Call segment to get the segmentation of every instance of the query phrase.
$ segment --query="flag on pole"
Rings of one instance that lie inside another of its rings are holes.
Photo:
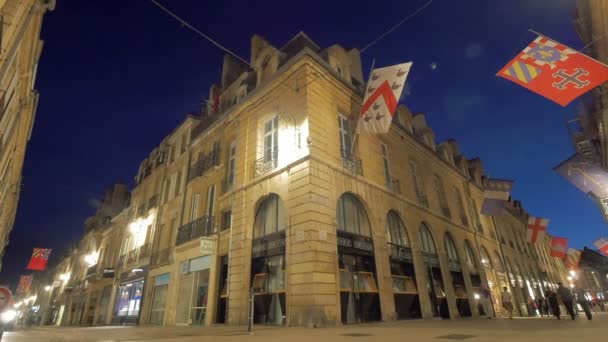
[[[599,239],[594,241],[593,244],[595,247],[599,249],[601,253],[607,256],[608,256],[608,240],[602,237],[602,238]]]
[[[27,265],[27,269],[30,270],[45,271],[46,267],[52,249],[38,248],[34,248],[29,264]]]
[[[33,278],[33,275],[21,275],[20,278],[16,293],[20,294],[25,294],[29,293]]]
[[[577,270],[580,262],[580,258],[582,253],[580,250],[569,248],[567,252],[567,255],[565,261],[565,265],[566,269],[571,270]]]
[[[389,131],[391,122],[396,109],[412,63],[408,62],[378,69],[373,69],[370,78],[368,82],[360,115],[359,123],[362,128],[371,133],[385,133]]]
[[[488,179],[484,179],[484,197],[481,210],[481,214],[488,216],[499,216],[504,214],[505,205],[509,198],[514,182],[510,180]]]
[[[563,259],[566,255],[568,243],[568,239],[567,238],[559,237],[552,237],[551,244],[551,249],[550,254],[551,256]]]
[[[549,221],[549,219],[531,216],[529,216],[528,221],[528,228],[526,234],[527,241],[532,244],[536,244],[540,239],[541,241],[546,233]]]
[[[557,42],[551,40],[543,36],[539,36],[503,68],[499,71],[497,75],[520,85],[563,106],[567,105],[575,99],[590,90],[600,85],[608,80],[608,67],[600,62]]]

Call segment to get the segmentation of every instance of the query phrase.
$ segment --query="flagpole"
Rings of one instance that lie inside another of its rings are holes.
[[[590,44],[584,47],[583,49],[579,50],[575,49],[560,42],[548,36],[534,30],[530,29],[527,30],[530,32],[536,34],[543,37],[547,38],[564,46],[572,50],[579,52],[589,46],[590,46]],[[591,57],[584,53],[580,53],[584,56],[608,68],[608,65],[596,59]]]
[[[358,134],[358,129],[361,113],[357,116],[357,122],[355,128],[355,132],[351,145],[350,149],[351,153],[354,153],[354,147]],[[365,89],[366,92],[367,90],[367,86],[368,86],[372,76],[375,63],[375,57],[372,61],[372,66],[371,64],[370,72],[367,83]],[[365,97],[365,92],[364,94],[364,99]]]

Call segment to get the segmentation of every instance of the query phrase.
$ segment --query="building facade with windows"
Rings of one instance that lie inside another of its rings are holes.
[[[35,81],[38,63],[42,50],[43,42],[39,39],[43,16],[47,10],[53,10],[55,6],[55,0],[1,0],[0,5],[0,262],[4,254],[15,219],[21,188],[21,177],[26,148],[31,135],[38,101],[38,93],[35,88]]]
[[[174,325],[247,324],[250,292],[253,296],[254,323],[299,326],[326,326],[384,320],[442,317],[479,317],[478,288],[486,283],[493,292],[494,310],[500,315],[500,295],[503,285],[513,292],[520,315],[532,314],[525,305],[527,298],[542,295],[543,289],[565,279],[563,267],[547,258],[547,240],[532,247],[524,240],[527,216],[519,201],[511,201],[505,215],[494,219],[481,215],[484,169],[481,161],[463,156],[454,140],[438,144],[422,113],[414,115],[401,105],[387,134],[373,135],[363,132],[355,138],[357,111],[362,100],[363,81],[359,51],[335,45],[322,49],[301,32],[279,49],[257,35],[252,38],[250,66],[226,56],[223,66],[221,82],[212,89],[223,89],[219,104],[206,108],[201,116],[190,116],[164,140],[141,165],[129,207],[116,216],[124,223],[111,224],[120,241],[116,258],[102,258],[96,269],[115,268],[110,302],[104,323],[93,317],[93,323]]]

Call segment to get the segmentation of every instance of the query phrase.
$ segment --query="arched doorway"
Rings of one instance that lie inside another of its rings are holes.
[[[500,286],[498,282],[496,273],[490,255],[485,247],[481,246],[480,251],[480,255],[481,265],[484,267],[487,280],[487,284],[491,292],[492,296],[492,304],[494,312],[497,313],[501,312],[502,307],[500,304]]]
[[[484,308],[481,302],[479,302],[480,296],[480,288],[482,283],[478,263],[469,240],[464,240],[464,248],[467,266],[468,268],[471,281],[471,284],[475,299],[475,305],[477,306],[479,314],[481,315],[492,316],[492,312],[488,313],[484,312]]]
[[[255,216],[253,231],[251,277],[251,282],[254,294],[254,323],[264,324],[281,325],[285,323],[286,312],[285,291],[285,213],[282,201],[277,194],[269,194],[259,206]]]
[[[374,253],[374,247],[371,235],[371,228],[368,217],[363,206],[357,197],[350,193],[345,193],[340,198],[337,205],[337,236],[341,310],[342,323],[348,324],[379,320],[381,319]]]
[[[472,316],[471,310],[468,299],[465,284],[463,272],[455,243],[452,237],[448,232],[444,236],[444,242],[448,259],[448,267],[452,278],[452,282],[456,299],[456,304],[460,317],[468,317]]]
[[[443,279],[441,272],[439,260],[437,253],[435,244],[428,226],[423,222],[420,227],[420,235],[423,257],[427,271],[427,285],[432,306],[432,310],[435,317],[439,316],[443,318],[450,318],[448,306]]]
[[[404,225],[400,217],[395,211],[392,210],[387,213],[386,221],[387,237],[388,242],[389,258],[397,319],[404,319],[421,318],[420,304],[416,282],[413,259],[410,242]]]

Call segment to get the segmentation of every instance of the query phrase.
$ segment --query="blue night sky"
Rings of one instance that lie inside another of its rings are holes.
[[[15,283],[19,273],[24,272],[32,247],[55,248],[54,264],[62,250],[82,236],[84,219],[93,213],[95,202],[112,182],[121,181],[131,184],[140,162],[190,111],[195,111],[202,99],[207,97],[210,85],[220,79],[223,52],[193,32],[183,27],[147,0],[99,1],[59,0],[56,9],[45,17],[42,34],[45,44],[38,70],[37,87],[41,94],[33,135],[28,148],[23,174],[23,189],[17,218],[0,277],[0,282]],[[527,28],[532,28],[575,48],[582,46],[574,30],[574,0],[460,0],[435,0],[425,10],[362,54],[365,75],[374,57],[378,67],[409,60],[415,62],[408,81],[409,93],[401,99],[414,112],[424,112],[439,141],[454,137],[468,157],[480,156],[491,177],[516,179],[513,197],[520,199],[531,214],[551,218],[549,229],[552,234],[570,237],[572,246],[582,248],[605,231],[605,224],[597,206],[551,169],[574,152],[564,121],[574,115],[576,104],[563,108],[502,78],[495,77],[495,73],[535,37]],[[268,1],[254,7],[251,1],[210,2],[164,0],[165,4],[195,26],[248,60],[250,37],[257,32],[279,47],[302,29],[323,48],[338,43],[348,48],[361,48],[428,0],[374,1],[375,10],[349,1],[307,1],[305,6],[287,1]]]

